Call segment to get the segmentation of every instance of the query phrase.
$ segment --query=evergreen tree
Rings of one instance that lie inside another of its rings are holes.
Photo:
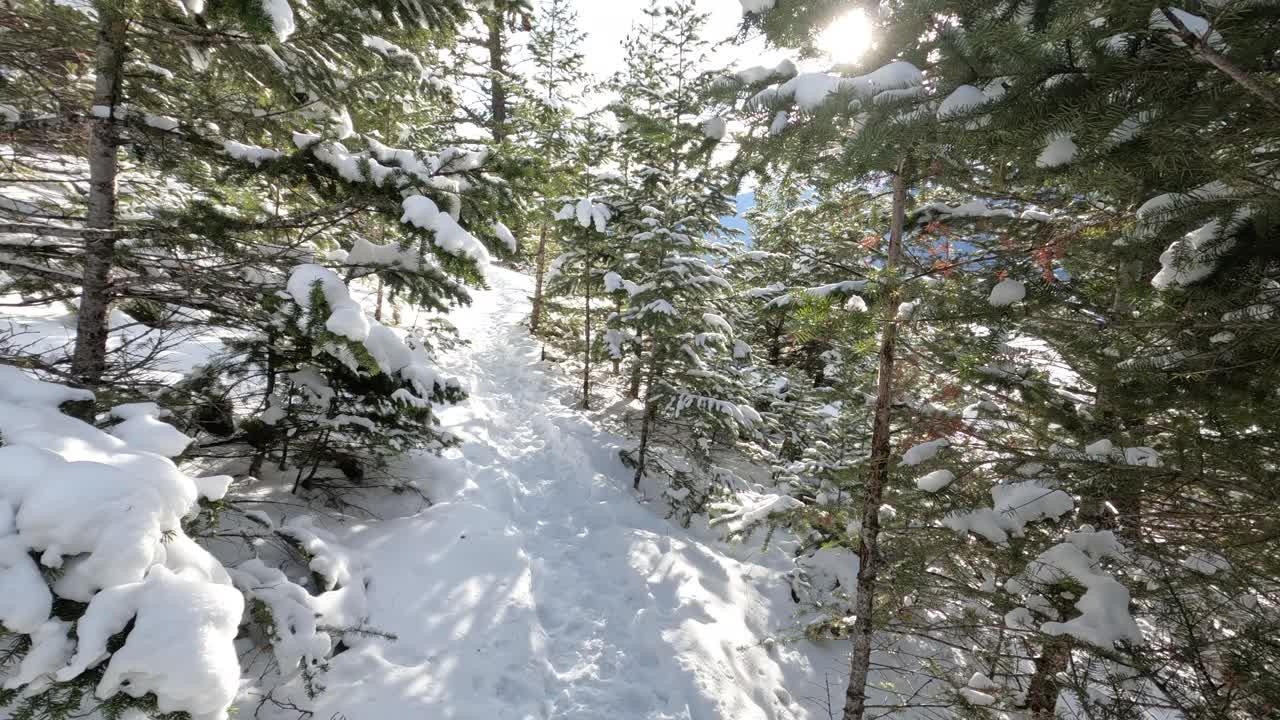
[[[557,238],[546,218],[559,210],[557,202],[579,190],[579,180],[586,165],[591,161],[600,162],[609,155],[608,139],[588,119],[580,118],[575,107],[585,102],[584,93],[588,78],[584,71],[585,56],[579,50],[586,36],[578,27],[577,13],[568,0],[547,0],[542,6],[528,43],[532,67],[529,73],[530,101],[524,106],[525,122],[530,129],[536,175],[539,179],[537,219],[529,224],[537,226],[537,239],[532,252],[533,272],[535,282],[530,323],[530,331],[536,335],[542,331],[544,318],[544,282],[549,260],[557,255]]]
[[[548,277],[547,291],[554,296],[582,296],[582,333],[581,354],[583,359],[582,380],[582,408],[589,409],[591,405],[591,379],[593,368],[592,358],[598,357],[599,333],[593,334],[593,328],[599,316],[608,292],[622,290],[615,285],[619,276],[615,273],[605,273],[604,268],[612,266],[610,254],[613,249],[608,236],[608,224],[613,212],[608,202],[598,202],[590,196],[571,203],[566,203],[556,217],[563,229],[558,233],[564,252],[553,260]]]
[[[755,112],[794,102],[791,121],[850,119],[854,130],[839,146],[841,161],[864,162],[882,153],[891,134],[916,133],[911,143],[928,163],[929,184],[984,201],[924,209],[923,221],[954,252],[925,304],[942,323],[972,322],[984,332],[969,336],[922,327],[914,354],[970,399],[968,477],[992,481],[993,510],[972,509],[976,495],[938,522],[985,538],[994,548],[961,564],[1011,578],[1006,586],[1026,604],[1018,609],[996,601],[989,610],[1038,644],[1034,672],[1023,676],[1008,646],[993,651],[1011,676],[982,689],[984,706],[1004,692],[1036,716],[1050,717],[1063,701],[1076,712],[1117,716],[1173,698],[1185,712],[1225,715],[1266,704],[1266,685],[1243,677],[1229,661],[1194,669],[1174,659],[1203,653],[1204,641],[1187,628],[1143,637],[1127,618],[1131,591],[1136,615],[1167,618],[1168,609],[1199,607],[1204,578],[1224,571],[1209,535],[1177,519],[1218,494],[1201,484],[1218,464],[1234,468],[1235,460],[1201,450],[1192,468],[1164,454],[1160,429],[1176,417],[1186,421],[1167,440],[1225,431],[1217,400],[1172,381],[1178,372],[1207,378],[1228,370],[1218,359],[1237,334],[1190,343],[1189,323],[1211,326],[1266,315],[1268,261],[1258,256],[1255,241],[1270,235],[1274,183],[1239,181],[1239,172],[1270,174],[1267,165],[1230,140],[1236,122],[1255,133],[1270,92],[1260,87],[1263,10],[1238,8],[1201,17],[1195,9],[1128,5],[907,3],[877,14],[879,43],[865,67],[883,69],[853,76],[805,75],[756,95]],[[811,3],[795,12],[752,17],[777,40],[804,45],[826,21],[853,3]],[[1072,534],[1062,527],[1022,538],[1023,517],[1062,517],[1064,490],[1075,497],[1075,519],[1090,526]],[[935,85],[901,89],[884,84],[893,61],[925,62],[932,66]],[[1150,478],[1167,474],[1187,479],[1176,498],[1159,491]],[[1105,633],[1085,633],[1102,604],[1118,614]],[[1231,624],[1267,623],[1265,614],[1231,608]],[[1238,639],[1228,656],[1260,658],[1267,652]],[[1270,584],[1258,577],[1217,597],[1232,607],[1240,589]],[[1113,580],[1122,572],[1166,580],[1123,586]],[[1186,295],[1175,305],[1143,288],[1148,277],[1156,289]],[[1020,214],[1040,227],[991,219]],[[1108,686],[1109,704],[1097,703],[1097,686]],[[1014,307],[992,318],[981,306]],[[1260,365],[1245,386],[1270,376]],[[1045,602],[1061,593],[1080,602]],[[978,420],[986,411],[1012,420]],[[1230,675],[1231,700],[1221,692]]]
[[[661,5],[655,2],[646,9],[649,26],[627,40],[627,66],[616,82],[619,100],[612,108],[623,130],[618,141],[623,160],[625,186],[618,194],[610,224],[617,248],[609,287],[626,292],[625,304],[611,324],[612,337],[635,343],[635,389],[643,388],[639,448],[625,457],[634,465],[637,489],[654,462],[651,449],[659,432],[664,442],[682,445],[694,466],[667,468],[675,483],[665,492],[681,507],[701,510],[716,489],[709,453],[715,445],[735,442],[741,432],[750,432],[760,419],[745,395],[741,363],[750,352],[718,310],[729,286],[723,271],[730,246],[712,239],[726,235],[718,218],[731,212],[729,176],[711,161],[711,153],[724,131],[710,94],[711,76],[702,70],[709,48],[699,35],[706,19],[688,2]]]
[[[137,394],[161,393],[193,423],[237,440],[252,439],[254,471],[268,453],[284,459],[291,437],[328,438],[334,416],[354,414],[333,404],[307,416],[308,431],[275,432],[257,422],[235,429],[235,419],[261,414],[297,367],[296,355],[277,299],[297,266],[322,261],[378,292],[374,320],[399,300],[439,311],[467,299],[463,284],[480,280],[475,263],[487,261],[488,251],[458,221],[477,228],[495,249],[509,244],[505,225],[492,222],[495,205],[509,203],[510,191],[483,171],[503,173],[514,167],[482,151],[454,147],[433,154],[394,146],[402,142],[440,142],[449,99],[443,82],[427,70],[441,37],[465,16],[463,6],[444,3],[366,13],[358,6],[334,5],[286,13],[288,6],[272,5],[277,15],[233,16],[221,7],[185,16],[169,5],[132,7],[126,26],[141,35],[119,67],[147,69],[138,79],[126,75],[115,103],[120,109],[90,122],[108,125],[113,148],[104,162],[118,163],[115,145],[125,143],[129,160],[121,184],[130,218],[98,239],[111,245],[110,256],[62,244],[35,244],[9,264],[16,288],[60,295],[68,285],[104,302],[113,300],[175,339],[212,324],[256,338],[232,343],[229,357],[174,389],[137,371],[152,368],[165,349],[158,345],[139,357],[118,358],[109,377],[120,392],[126,376]],[[379,457],[407,443],[436,446],[443,436],[422,424],[431,412],[394,400],[400,366],[365,362],[360,373],[390,374],[392,381],[358,379],[332,363],[324,385],[367,399],[375,387],[384,393],[373,411],[399,441],[352,444],[375,453],[331,452],[324,459],[351,477],[382,463]],[[87,231],[78,227],[49,228],[50,215],[39,208],[19,208],[27,222],[12,229],[80,237]],[[96,257],[110,261],[111,287],[95,289],[71,278],[86,273]],[[457,400],[460,392],[426,384],[415,396],[422,402]],[[181,29],[182,44],[155,42],[146,28],[153,24]],[[314,476],[319,454],[302,453],[298,473]],[[44,27],[44,6],[31,5],[31,27]],[[77,347],[106,349],[104,335]],[[59,13],[87,28],[94,18]],[[312,336],[301,348],[330,346]],[[69,102],[32,92],[33,101]],[[24,89],[29,75],[17,74],[11,82]],[[178,179],[176,184],[155,182],[165,174]],[[407,434],[403,422],[423,432]]]

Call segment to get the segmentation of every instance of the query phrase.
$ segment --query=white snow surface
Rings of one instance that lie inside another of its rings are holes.
[[[449,315],[470,345],[440,355],[441,368],[460,379],[470,398],[441,412],[442,424],[463,442],[440,458],[416,455],[405,462],[434,504],[414,515],[401,499],[383,511],[383,520],[336,532],[341,543],[365,559],[369,626],[398,635],[397,641],[365,637],[331,660],[324,693],[310,707],[315,717],[522,720],[526,718],[649,720],[809,720],[827,713],[800,694],[847,669],[842,644],[766,643],[766,638],[785,631],[795,610],[786,573],[790,555],[779,546],[725,545],[705,522],[684,530],[663,517],[664,503],[638,498],[617,452],[632,443],[603,431],[575,406],[571,379],[539,368],[540,347],[521,324],[529,312],[530,279],[496,266],[488,274],[490,289],[474,292],[472,305]],[[786,509],[763,496],[749,511]]]

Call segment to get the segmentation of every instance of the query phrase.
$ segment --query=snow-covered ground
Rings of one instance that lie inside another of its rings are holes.
[[[827,717],[826,679],[837,702],[843,691],[841,644],[775,643],[771,637],[788,631],[794,611],[781,550],[721,544],[709,531],[678,528],[631,491],[630,474],[617,457],[626,440],[604,432],[573,405],[571,380],[539,362],[540,347],[522,324],[529,311],[529,278],[494,266],[487,271],[491,289],[474,293],[474,304],[451,315],[468,343],[441,357],[441,368],[459,379],[470,394],[468,401],[443,412],[444,424],[464,442],[442,458],[416,457],[409,468],[434,505],[424,510],[380,508],[385,519],[351,529],[348,540],[368,561],[369,626],[396,634],[396,641],[371,639],[334,658],[323,681],[328,690],[315,701],[314,717],[371,720],[410,718],[497,720],[506,718],[747,720]]]

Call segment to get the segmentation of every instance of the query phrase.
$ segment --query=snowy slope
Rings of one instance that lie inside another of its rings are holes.
[[[566,379],[538,364],[539,347],[521,324],[528,312],[529,278],[496,267],[487,272],[492,289],[475,293],[474,305],[451,315],[469,344],[442,357],[441,368],[458,378],[471,394],[468,401],[444,412],[445,425],[465,441],[443,458],[416,458],[412,466],[420,486],[436,504],[420,513],[353,528],[349,542],[368,557],[370,626],[397,634],[398,640],[367,639],[333,659],[314,717],[383,720],[409,718],[497,720],[506,718],[747,720],[826,717],[824,678],[842,695],[840,649],[805,642],[776,645],[765,638],[784,630],[794,609],[780,561],[767,568],[758,547],[730,547],[674,526],[631,494],[629,473],[616,457],[624,439],[601,432],[572,405]]]

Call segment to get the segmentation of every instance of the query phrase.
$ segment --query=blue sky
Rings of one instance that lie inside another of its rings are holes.
[[[755,205],[755,196],[754,191],[737,195],[737,214],[734,216],[728,216],[721,218],[721,223],[727,227],[744,232],[744,239],[749,245],[750,240],[748,224],[745,219],[741,217],[743,213]]]

